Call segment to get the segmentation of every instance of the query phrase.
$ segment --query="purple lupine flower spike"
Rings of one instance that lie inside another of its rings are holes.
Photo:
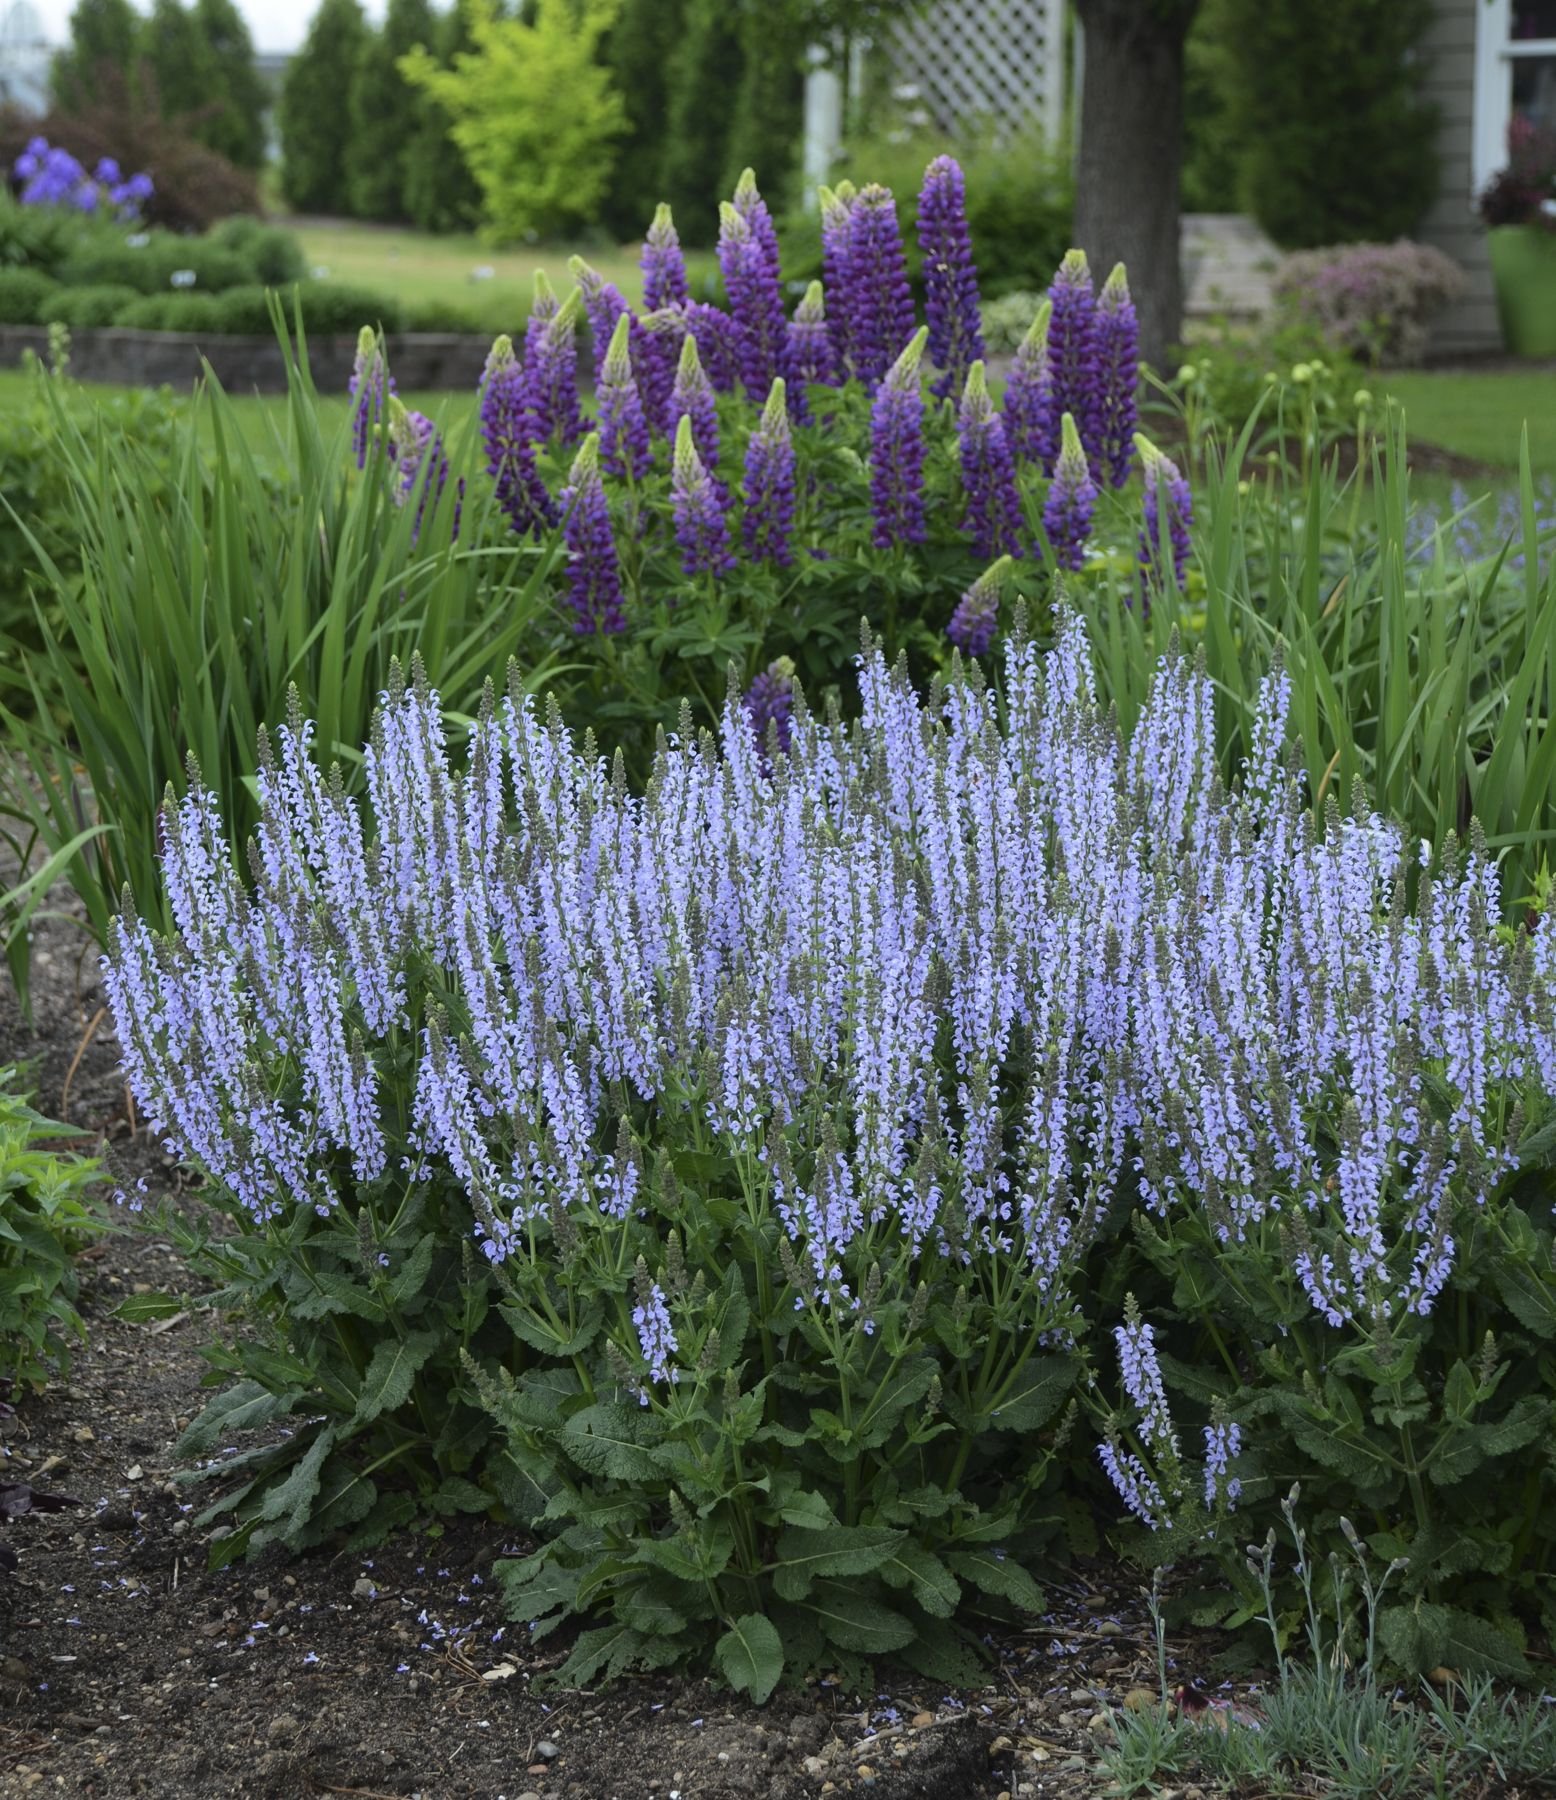
[[[818,187],[821,221],[823,283],[829,317],[829,330],[833,352],[837,362],[839,383],[847,378],[852,356],[848,246],[854,186],[845,180],[834,190],[824,185]]]
[[[1061,423],[1061,446],[1044,509],[1044,526],[1055,561],[1060,569],[1077,570],[1082,566],[1097,496],[1097,491],[1072,413],[1064,413]]]
[[[1058,450],[1059,430],[1049,365],[1048,336],[1053,302],[1044,299],[1014,358],[1005,391],[1004,416],[1007,442],[1014,456],[1051,472]]]
[[[997,628],[999,604],[1003,585],[1013,565],[1011,556],[1006,555],[999,558],[980,574],[963,594],[946,628],[946,636],[966,655],[979,658],[989,650]]]
[[[1167,561],[1171,563],[1175,586],[1183,588],[1190,551],[1193,502],[1191,486],[1173,461],[1141,434],[1136,434],[1133,441],[1144,473],[1142,517],[1139,548],[1144,606],[1148,611],[1152,592],[1163,586]],[[1167,535],[1164,554],[1163,527]]]
[[[1054,416],[1070,413],[1089,457],[1094,457],[1101,425],[1101,377],[1096,324],[1096,300],[1085,252],[1072,248],[1064,257],[1048,292],[1052,305],[1047,341],[1049,374],[1052,386]],[[1054,472],[1050,463],[1045,472]]]
[[[520,534],[555,523],[556,506],[537,469],[534,451],[536,434],[525,373],[514,352],[511,338],[499,335],[486,362],[480,388],[480,428],[496,496],[513,529]]]
[[[569,480],[560,497],[568,558],[568,578],[575,631],[581,635],[597,632],[615,633],[625,629],[621,576],[607,499],[600,474],[598,433],[589,433],[582,442],[572,464]]]
[[[1116,488],[1124,486],[1131,472],[1133,439],[1138,421],[1137,394],[1139,379],[1139,328],[1136,310],[1129,292],[1124,264],[1116,264],[1102,288],[1096,315],[1096,334],[1100,375],[1100,425],[1097,446],[1091,448],[1094,476]]]
[[[579,441],[586,429],[578,394],[576,325],[583,301],[575,289],[560,306],[553,305],[527,353],[524,372],[535,440],[545,442],[557,439],[565,448]],[[542,305],[541,276],[537,276],[537,306]]]
[[[795,664],[786,655],[775,660],[754,679],[743,698],[743,703],[759,748],[765,754],[769,737],[769,726],[775,731],[778,748],[786,753],[790,747],[794,691]]]
[[[742,384],[753,399],[767,395],[773,379],[785,372],[787,352],[787,327],[778,275],[747,219],[729,202],[721,204],[718,254],[737,332],[736,346]]]
[[[582,296],[582,304],[590,329],[595,379],[599,380],[618,319],[631,313],[631,305],[615,285],[608,281],[581,256],[569,257],[568,268]]]
[[[716,393],[733,393],[738,383],[740,374],[738,335],[734,320],[718,307],[706,302],[690,302],[686,310],[689,328],[697,340],[700,359]]]
[[[871,482],[875,545],[880,548],[925,542],[926,532],[922,479],[925,452],[924,409],[919,373],[927,339],[927,329],[919,328],[878,386],[872,408],[871,437]]]
[[[525,330],[524,361],[526,368],[533,361],[547,328],[559,311],[559,299],[545,271],[538,269],[533,274],[533,299]]]
[[[984,357],[979,290],[966,213],[965,184],[962,169],[952,157],[941,154],[928,165],[919,197],[918,238],[922,253],[930,359],[942,372],[930,389],[940,399],[961,389],[970,365]]]
[[[669,306],[684,306],[690,296],[684,257],[669,204],[660,203],[646,235],[640,261],[643,284],[643,303],[645,311],[656,311]]]
[[[732,198],[735,209],[745,221],[771,272],[773,280],[781,285],[781,262],[778,236],[768,208],[758,189],[753,168],[747,167],[741,173]]]
[[[719,576],[735,566],[731,552],[723,498],[698,456],[690,417],[682,417],[677,426],[671,486],[676,535],[681,551],[683,571],[690,576],[706,573]]]
[[[353,414],[353,443],[357,468],[365,468],[369,449],[384,413],[386,396],[395,394],[395,382],[389,374],[381,335],[374,328],[364,326],[359,336],[353,372],[350,378],[348,392],[355,403]]]
[[[824,291],[821,282],[813,281],[797,306],[788,331],[788,355],[790,379],[797,384],[833,385],[841,378],[830,326],[826,313]]]
[[[873,393],[913,334],[915,317],[895,201],[890,189],[872,183],[859,191],[850,211],[847,247],[846,280],[850,348],[856,377]]]
[[[790,544],[796,501],[795,464],[784,379],[776,378],[761,414],[760,424],[748,441],[745,464],[745,509],[742,524],[744,547],[751,560],[789,568],[793,560]]]
[[[396,468],[396,478],[393,491],[396,504],[404,507],[420,490],[410,542],[417,543],[428,506],[437,504],[449,476],[449,463],[438,426],[430,417],[417,410],[409,409],[394,395],[389,396],[385,432],[390,457]],[[463,493],[463,482],[458,483],[458,497],[452,526],[457,537]]]
[[[615,476],[636,480],[646,473],[652,462],[650,435],[633,370],[630,349],[632,319],[624,314],[617,320],[600,375],[598,400],[601,459],[606,469]]]
[[[720,453],[720,432],[713,388],[702,365],[695,336],[688,332],[682,340],[671,400],[671,428],[676,429],[682,416],[690,419],[695,446],[703,465],[711,474],[717,469]]]
[[[960,527],[971,535],[979,557],[990,560],[1003,554],[1019,554],[1020,501],[1015,478],[1014,460],[1007,442],[1003,422],[989,394],[983,361],[975,360],[967,375],[958,414],[961,471],[968,509]]]

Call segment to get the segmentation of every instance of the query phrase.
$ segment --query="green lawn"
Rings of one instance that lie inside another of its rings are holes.
[[[517,333],[529,311],[534,271],[544,269],[561,294],[573,285],[567,273],[568,258],[576,251],[634,300],[640,297],[637,244],[616,248],[591,244],[563,244],[497,251],[473,235],[435,236],[408,229],[350,221],[303,218],[283,221],[299,239],[311,266],[328,280],[374,288],[410,303],[434,302],[458,307],[469,314],[473,326],[484,331]],[[694,270],[714,266],[710,255],[695,253],[688,259]],[[491,270],[490,276],[476,277],[476,270]]]
[[[1532,464],[1536,473],[1556,475],[1556,371],[1542,367],[1514,373],[1446,373],[1419,371],[1391,373],[1379,379],[1379,384],[1404,406],[1409,437],[1484,463],[1517,470],[1521,429],[1527,421]]]

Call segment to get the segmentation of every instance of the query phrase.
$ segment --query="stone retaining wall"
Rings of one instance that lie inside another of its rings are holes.
[[[285,393],[286,363],[279,342],[272,336],[230,336],[104,328],[71,332],[70,373],[79,380],[133,386],[191,388],[207,361],[228,393]],[[389,338],[390,364],[399,390],[473,389],[479,380],[491,340],[465,333],[405,333]],[[356,351],[356,335],[308,337],[309,364],[320,393],[345,391]],[[42,327],[4,325],[0,327],[0,366],[17,366],[28,348],[47,359],[48,331]]]

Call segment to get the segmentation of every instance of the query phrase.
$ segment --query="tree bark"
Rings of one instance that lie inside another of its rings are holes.
[[[1117,261],[1125,262],[1140,325],[1142,359],[1163,370],[1171,347],[1181,338],[1183,302],[1179,242],[1183,117],[1184,43],[1200,0],[1075,0],[1084,33],[1080,136],[1077,164],[1076,237],[1100,283]]]

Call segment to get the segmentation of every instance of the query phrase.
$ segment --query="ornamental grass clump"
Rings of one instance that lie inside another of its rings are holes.
[[[206,1176],[237,1229],[196,1247],[251,1304],[251,1329],[221,1361],[241,1377],[186,1434],[185,1450],[207,1458],[239,1425],[291,1418],[292,1435],[203,1472],[239,1476],[220,1553],[378,1535],[419,1511],[486,1510],[534,1533],[532,1551],[497,1567],[510,1610],[539,1638],[570,1616],[586,1624],[559,1674],[567,1682],[710,1655],[730,1684],[762,1699],[782,1675],[897,1654],[935,1680],[972,1674],[980,1609],[1036,1609],[1067,1482],[1094,1482],[1099,1459],[1170,1552],[1233,1561],[1297,1466],[1338,1507],[1427,1552],[1431,1534],[1510,1513],[1486,1478],[1550,1426],[1549,1365],[1520,1346],[1554,1330],[1549,1218],[1517,1186],[1546,1155],[1556,1083],[1556,915],[1518,936],[1499,931],[1496,872],[1478,848],[1431,862],[1367,807],[1311,818],[1282,753],[1290,682],[1269,675],[1243,780],[1217,778],[1210,681],[1171,654],[1128,741],[1095,696],[1085,633],[1067,618],[1047,659],[1014,633],[998,698],[980,679],[919,693],[867,643],[857,722],[816,718],[781,663],[749,703],[732,691],[718,733],[664,738],[641,793],[520,694],[484,703],[456,759],[436,692],[394,680],[367,746],[365,805],[317,764],[297,713],[260,754],[261,820],[243,881],[199,775],[162,821],[170,938],[125,914],[103,970],[131,1086],[153,1130]],[[1390,1642],[1433,1648],[1445,1617],[1429,1556]],[[1530,1546],[1496,1565],[1523,1578],[1550,1544],[1536,1496]],[[1457,1341],[1490,1312],[1499,1344]]]

